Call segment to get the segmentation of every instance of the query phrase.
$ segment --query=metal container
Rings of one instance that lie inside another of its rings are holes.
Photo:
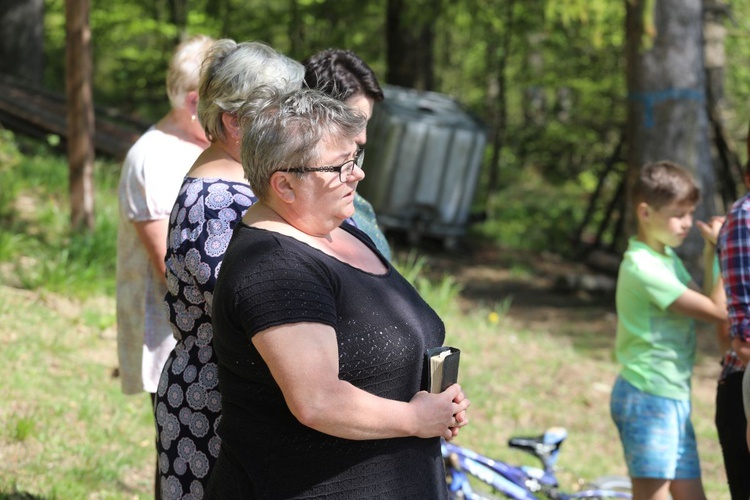
[[[465,111],[459,103],[446,95],[387,85],[383,87],[385,99],[375,105],[368,127],[367,151],[365,160],[366,178],[357,189],[373,206],[380,224],[384,229],[406,231],[412,244],[424,236],[443,238],[446,248],[453,248],[465,233],[478,180],[486,141],[486,128],[479,120]]]

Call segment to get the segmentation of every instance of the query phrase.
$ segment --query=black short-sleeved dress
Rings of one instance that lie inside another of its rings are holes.
[[[413,287],[383,259],[389,270],[383,275],[370,274],[355,268],[293,238],[239,223],[229,246],[215,290],[213,307],[214,345],[219,365],[219,379],[224,411],[218,430],[223,444],[209,483],[206,497],[223,500],[237,498],[281,499],[285,498],[396,499],[444,499],[447,493],[439,439],[401,438],[357,441],[328,436],[303,425],[290,413],[280,389],[251,341],[253,335],[270,327],[288,323],[315,322],[331,325],[337,332],[340,378],[370,393],[393,400],[408,401],[422,388],[422,373],[425,348],[442,345],[445,332],[441,319],[421,298]],[[360,231],[344,224],[344,228],[377,253],[374,244]]]

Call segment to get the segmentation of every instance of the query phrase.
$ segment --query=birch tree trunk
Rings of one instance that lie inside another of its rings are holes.
[[[701,0],[628,0],[627,6],[627,82],[629,95],[627,136],[628,140],[628,187],[632,186],[642,165],[655,161],[672,160],[692,172],[701,190],[702,198],[695,215],[696,219],[704,220],[715,213],[714,195],[715,177],[711,162],[706,102]],[[700,266],[703,242],[698,231],[694,229],[683,245],[677,249],[693,276],[699,279],[702,274]],[[629,228],[632,233],[636,227],[632,208],[628,202]]]

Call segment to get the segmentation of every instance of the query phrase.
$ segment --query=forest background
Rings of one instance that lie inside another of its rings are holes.
[[[559,269],[565,266],[556,254],[576,262],[594,242],[616,256],[624,243],[622,187],[628,164],[627,8],[636,0],[292,0],[277,2],[254,0],[115,0],[92,3],[90,13],[95,104],[113,114],[149,124],[165,112],[164,69],[174,44],[185,34],[201,33],[238,40],[262,40],[297,60],[326,47],[351,48],[371,64],[381,82],[437,91],[453,97],[487,124],[488,142],[474,207],[486,220],[471,225],[463,262],[489,242],[495,259],[482,270],[545,285],[530,261]],[[97,225],[92,235],[72,234],[65,218],[67,173],[61,138],[50,134],[39,144],[1,133],[0,144],[0,347],[3,353],[0,418],[0,497],[69,498],[127,498],[148,496],[153,428],[146,401],[123,397],[113,373],[113,268],[118,160],[100,157],[97,161]],[[514,432],[533,433],[548,425],[564,425],[572,431],[561,462],[566,488],[576,484],[577,478],[624,472],[621,452],[606,411],[607,392],[616,371],[611,355],[613,316],[602,309],[576,308],[576,322],[535,317],[520,325],[505,317],[520,301],[496,288],[489,290],[498,302],[460,301],[456,277],[464,283],[482,281],[447,262],[434,284],[419,276],[424,261],[410,260],[404,270],[446,321],[450,342],[463,346],[467,361],[461,378],[474,399],[473,423],[461,443],[495,456],[507,456],[503,440]],[[726,148],[744,165],[748,117],[750,0],[703,3],[705,19],[724,28],[721,44],[724,63],[705,80],[716,85]],[[0,10],[11,5],[37,6],[23,25],[38,25],[38,58],[19,58],[21,51],[0,56],[0,76],[24,68],[30,86],[65,93],[66,61],[65,5],[75,0],[3,0]],[[712,416],[717,359],[710,335],[703,337],[696,375],[696,419],[709,498],[727,498]],[[645,0],[645,13],[658,3],[669,5],[670,16],[681,18],[680,0]],[[712,193],[720,212],[730,197],[718,188]],[[13,23],[5,23],[0,38],[17,36]],[[716,150],[709,166],[722,176]],[[735,181],[735,195],[745,190]],[[564,307],[577,303],[572,295]]]
[[[706,39],[706,91],[723,134],[720,138],[734,157],[733,172],[720,172],[721,151],[714,151],[712,164],[696,168],[716,168],[717,185],[707,186],[719,199],[715,210],[720,212],[743,191],[738,173],[747,133],[747,98],[750,93],[748,30],[749,1],[648,0],[623,2],[568,0],[290,0],[282,2],[222,0],[118,0],[90,4],[93,91],[96,104],[150,124],[167,108],[163,87],[164,68],[173,46],[186,34],[200,33],[243,40],[262,40],[298,61],[326,47],[352,48],[370,64],[382,82],[444,93],[456,99],[487,125],[488,141],[474,209],[488,220],[476,230],[493,239],[517,246],[540,247],[573,256],[588,242],[617,251],[624,247],[622,182],[628,161],[628,114],[635,92],[628,87],[627,37],[641,37],[627,21],[627,10],[638,4],[643,24],[635,27],[653,38],[658,36],[654,11],[659,5],[677,20],[689,4],[703,6],[704,30],[684,35]],[[64,93],[66,52],[65,0],[7,0],[28,5],[25,24],[44,23],[37,44],[44,47],[40,57],[26,57],[23,49],[4,55],[0,68],[6,74],[11,66],[27,68],[26,80]],[[672,37],[673,56],[687,40]],[[668,87],[676,82],[663,81],[656,86]]]

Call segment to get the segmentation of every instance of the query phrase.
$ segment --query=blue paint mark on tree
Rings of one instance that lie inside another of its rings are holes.
[[[644,118],[644,124],[647,129],[654,127],[654,109],[655,105],[661,102],[671,100],[684,100],[697,102],[701,103],[705,101],[705,92],[702,90],[686,88],[682,89],[668,89],[652,92],[637,92],[629,94],[628,98],[629,100],[643,103],[644,108],[643,112]]]

